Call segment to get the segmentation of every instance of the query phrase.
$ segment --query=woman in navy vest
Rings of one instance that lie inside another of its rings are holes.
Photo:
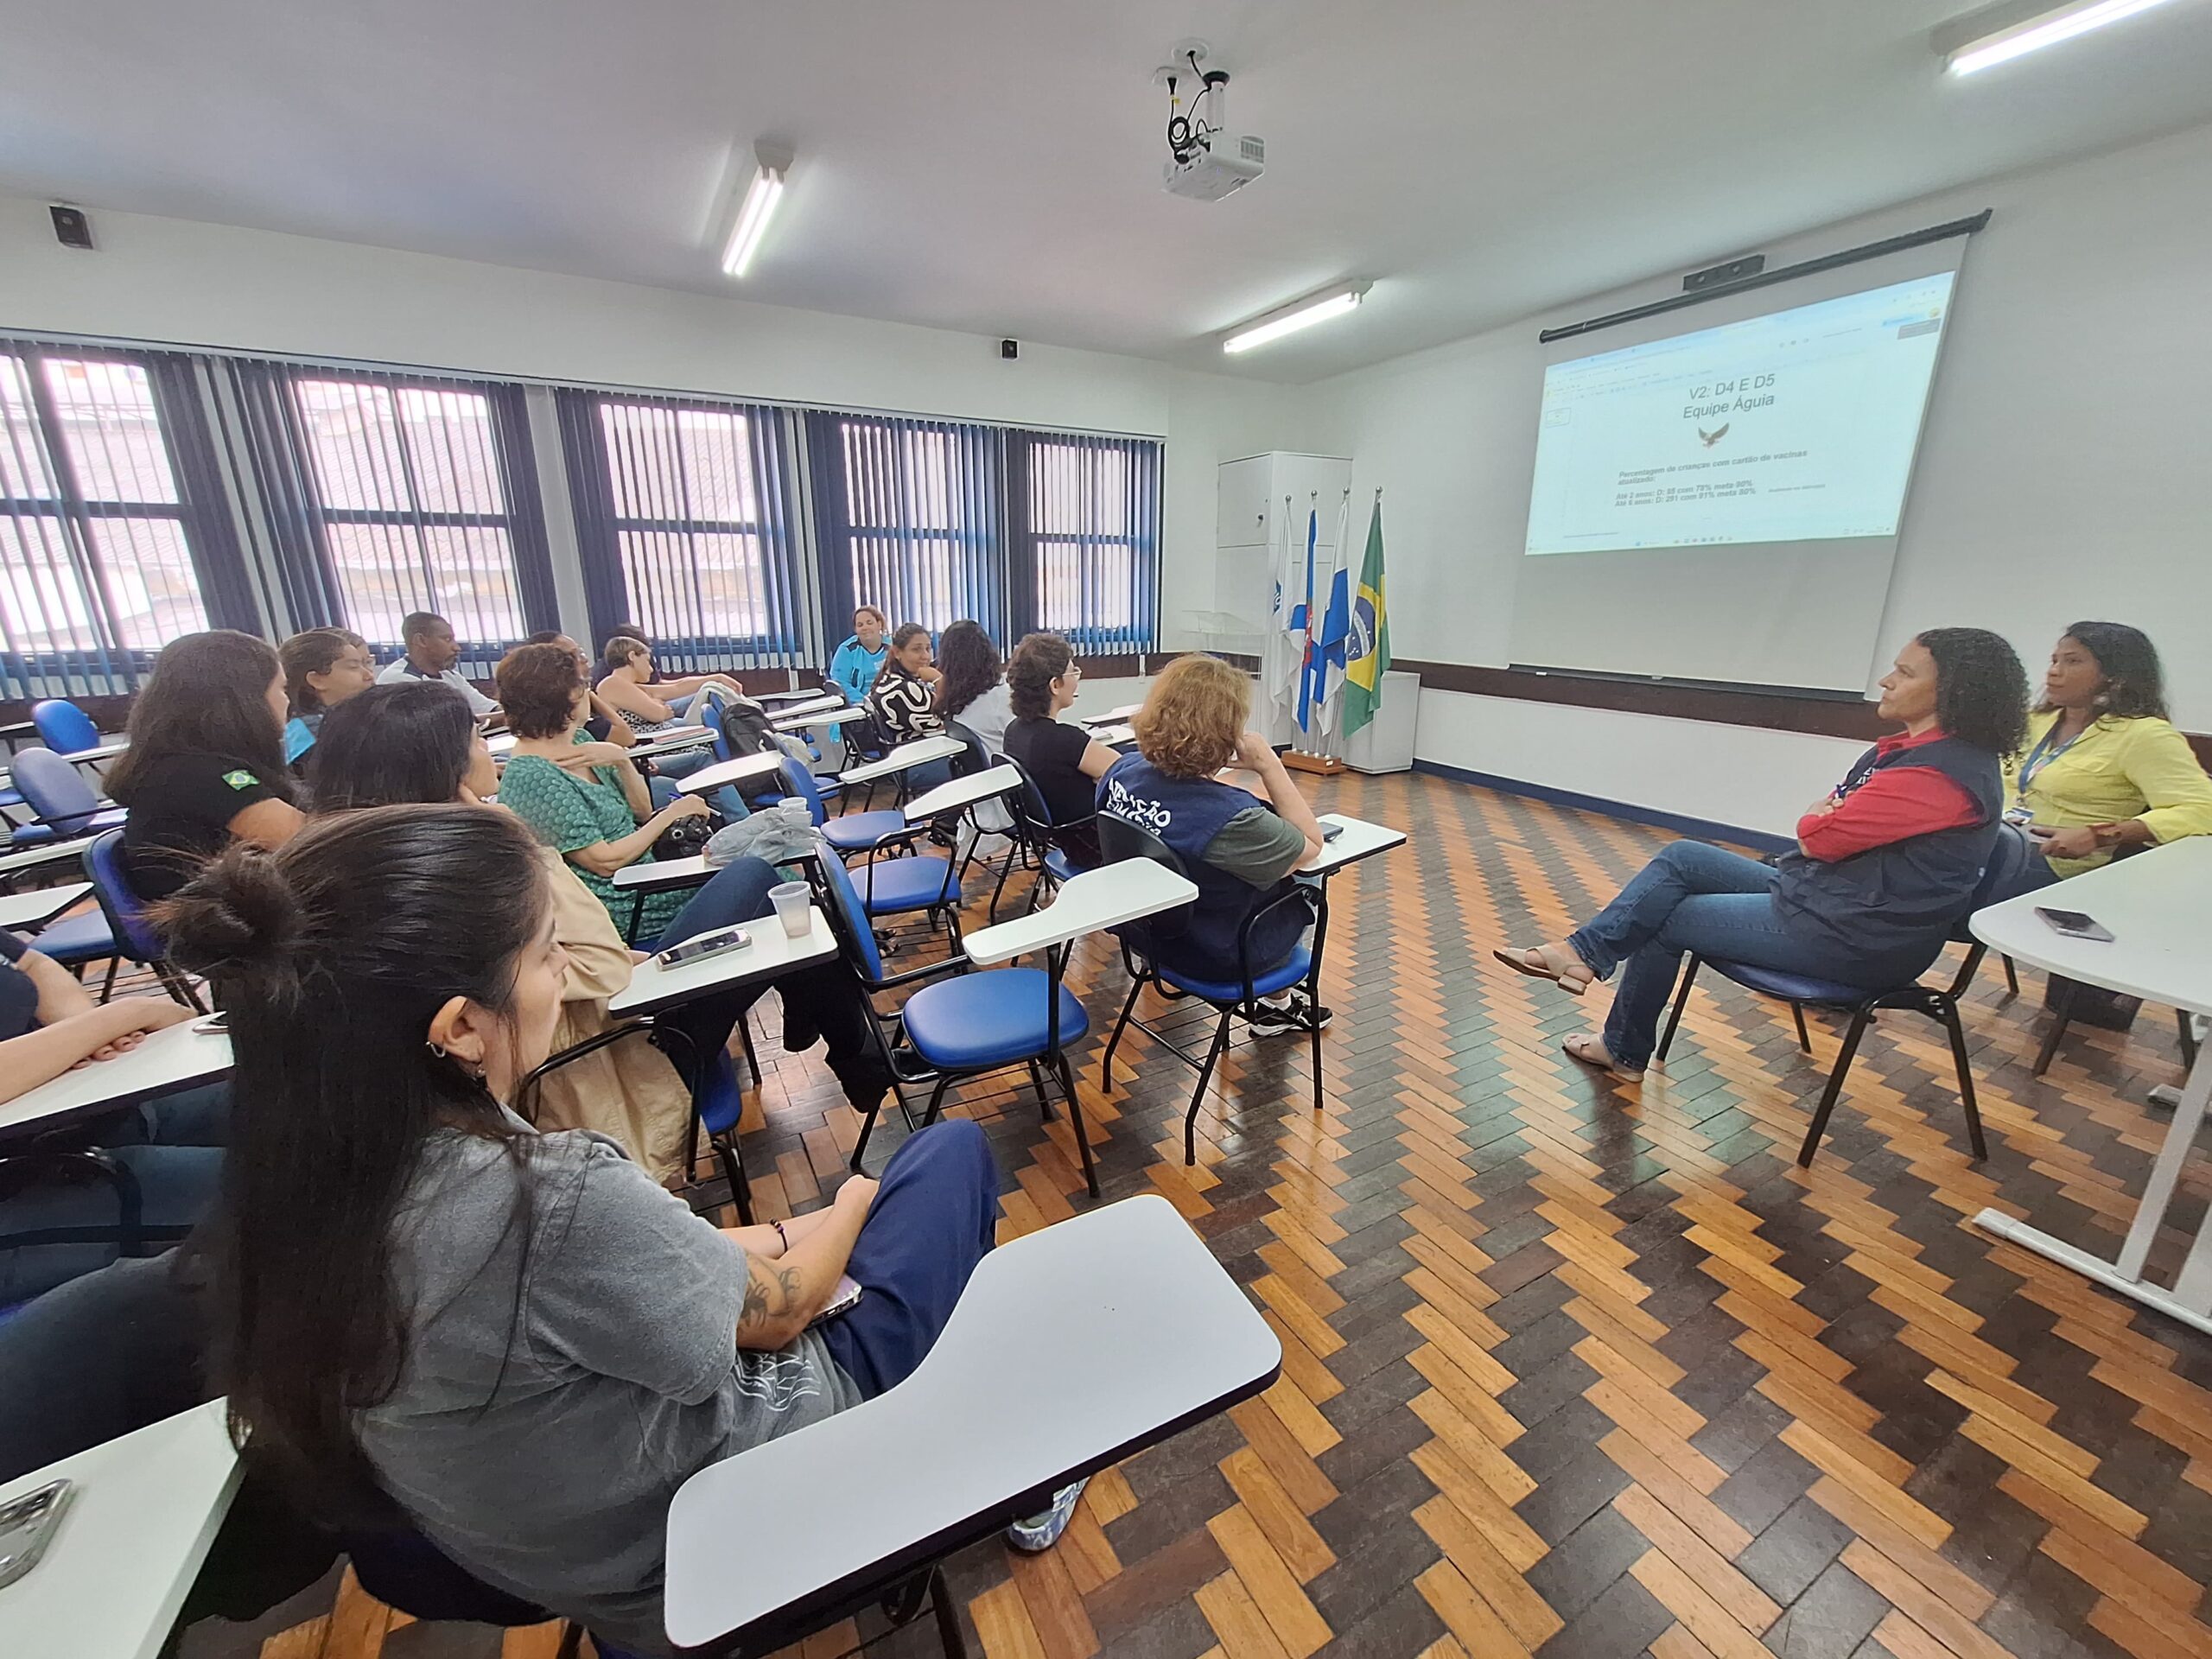
[[[1626,965],[1602,1033],[1578,1033],[1562,1045],[1572,1058],[1627,1082],[1640,1078],[1685,951],[1879,991],[1911,982],[1936,958],[1971,897],[1998,832],[2003,807],[2002,758],[2018,750],[2024,731],[2026,677],[2013,650],[2000,636],[1974,628],[1928,630],[1905,646],[1881,684],[1880,715],[1904,727],[1864,754],[1840,785],[1799,820],[1797,848],[1770,866],[1700,842],[1678,842],[1663,849],[1598,916],[1565,941],[1493,954],[1516,972],[1553,980],[1575,995]]]
[[[1250,682],[1243,673],[1219,658],[1195,653],[1175,659],[1160,674],[1132,724],[1141,751],[1116,762],[1098,783],[1097,810],[1147,829],[1177,855],[1199,891],[1180,936],[1154,939],[1150,949],[1159,963],[1191,979],[1239,982],[1238,933],[1245,918],[1323,847],[1323,830],[1266,739],[1244,728],[1250,705]],[[1289,905],[1261,919],[1249,944],[1255,977],[1286,961],[1300,942],[1306,918]],[[1255,1033],[1271,1034],[1328,1024],[1327,1010],[1310,1008],[1302,992],[1293,990],[1252,1022]],[[1216,775],[1231,767],[1265,791],[1266,798]]]

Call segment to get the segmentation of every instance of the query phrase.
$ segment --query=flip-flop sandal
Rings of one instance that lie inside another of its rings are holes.
[[[1561,975],[1545,965],[1535,965],[1526,960],[1528,955],[1538,952],[1539,947],[1530,947],[1525,951],[1514,951],[1503,949],[1494,950],[1491,954],[1495,959],[1522,976],[1553,982],[1569,995],[1580,996],[1586,993],[1592,980],[1586,975],[1580,979]]]
[[[1569,1058],[1591,1069],[1603,1071],[1613,1080],[1627,1084],[1641,1083],[1644,1075],[1643,1071],[1626,1068],[1607,1059],[1602,1060],[1580,1051],[1577,1046],[1599,1040],[1592,1033],[1578,1033],[1563,1039],[1560,1044],[1561,1049]]]

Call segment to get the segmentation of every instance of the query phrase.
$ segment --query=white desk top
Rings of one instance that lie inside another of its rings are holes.
[[[112,738],[90,748],[64,753],[63,758],[75,763],[83,764],[105,760],[121,754],[129,746],[128,738]]]
[[[625,892],[638,890],[651,892],[701,884],[714,874],[715,867],[709,865],[703,854],[675,860],[660,860],[631,864],[615,872],[611,879],[613,886]]]
[[[849,784],[862,783],[898,773],[935,760],[950,758],[965,753],[965,745],[957,740],[944,734],[915,740],[891,750],[882,760],[851,768],[840,774],[840,781]]]
[[[635,742],[626,753],[630,759],[649,758],[658,754],[679,752],[701,747],[714,741],[714,733],[705,726],[673,728]]]
[[[752,700],[761,704],[793,703],[810,700],[826,695],[821,688],[795,688],[788,690],[764,692],[753,695]]]
[[[1407,832],[1343,815],[1332,813],[1317,816],[1323,825],[1341,824],[1344,829],[1335,839],[1325,842],[1320,854],[1300,867],[1300,873],[1325,874],[1407,842]]]
[[[61,886],[0,897],[0,930],[28,931],[39,929],[92,893],[93,885],[87,881],[67,883]]]
[[[1264,1321],[1166,1199],[1148,1195],[1103,1207],[1015,1240],[983,1257],[935,1345],[908,1380],[874,1400],[698,1471],[680,1488],[668,1515],[664,1627],[677,1646],[704,1645],[780,1609],[824,1599],[1003,1526],[1018,1502],[1042,1488],[1098,1470],[1261,1390],[1279,1373],[1281,1347]],[[1019,1355],[1031,1406],[1008,1412],[1002,1387],[1007,1355]]]
[[[2004,955],[2068,977],[2192,1013],[2212,1014],[2212,837],[2191,837],[2162,846],[1976,912],[1969,920],[1977,938]],[[2064,938],[2033,913],[2038,906],[2084,912],[2116,936],[2110,944]]]
[[[1109,747],[1115,747],[1135,741],[1135,735],[1132,726],[1126,723],[1096,726],[1090,733],[1093,740]]]
[[[1128,721],[1143,707],[1142,702],[1122,705],[1102,715],[1080,716],[1081,722],[1089,726],[1111,725]]]
[[[796,731],[808,729],[831,729],[866,716],[868,711],[860,705],[839,703],[810,712],[776,716],[770,723],[778,731]]]
[[[0,1502],[14,1498],[59,1478],[73,1480],[76,1487],[42,1559],[25,1577],[0,1591],[0,1650],[14,1655],[67,1655],[72,1659],[150,1659],[160,1651],[234,1497],[242,1471],[225,1426],[225,1403],[218,1399],[0,1485]]]
[[[65,840],[43,843],[0,855],[0,876],[48,864],[79,859],[91,843],[86,839]]]
[[[790,724],[804,724],[807,716],[857,707],[848,703],[840,695],[832,693],[817,695],[800,701],[786,702],[780,706],[767,711],[772,725],[781,727]]]
[[[912,824],[1010,792],[1020,786],[1020,774],[1012,765],[1000,764],[980,772],[954,779],[907,802],[902,810],[908,823]]]
[[[0,1103],[0,1136],[35,1126],[44,1130],[63,1119],[94,1115],[220,1078],[232,1069],[231,1038],[224,1034],[200,1035],[193,1030],[198,1016],[149,1034],[137,1046],[112,1058],[71,1071],[11,1101]]]
[[[1150,859],[1128,859],[1080,873],[1060,885],[1053,901],[1047,908],[964,935],[963,946],[970,959],[985,967],[1193,901],[1199,890],[1187,878]]]
[[[760,752],[713,764],[676,781],[679,793],[690,795],[704,794],[728,785],[773,773],[782,766],[787,757],[780,750]]]
[[[509,729],[485,734],[484,740],[487,752],[496,758],[504,756],[512,752],[518,741],[515,734]]]
[[[810,932],[799,939],[788,937],[775,915],[741,923],[751,941],[743,949],[666,969],[654,960],[637,965],[629,986],[608,1001],[608,1014],[614,1018],[633,1018],[710,993],[769,978],[836,955],[839,948],[836,938],[820,908],[810,906]]]

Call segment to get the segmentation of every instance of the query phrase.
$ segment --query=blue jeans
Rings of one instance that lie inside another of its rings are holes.
[[[677,779],[691,774],[713,758],[711,749],[702,749],[694,752],[698,758],[696,763],[672,772],[664,761],[656,762],[658,771],[647,780],[651,802],[656,811],[668,805],[677,798]],[[750,817],[750,810],[740,798],[732,786],[725,785],[709,793],[705,798],[715,811],[729,823]],[[670,756],[664,760],[683,760],[693,759],[690,754]]]
[[[1790,931],[1773,905],[1774,868],[1705,843],[1681,840],[1662,849],[1591,923],[1572,934],[1567,941],[1598,979],[1610,978],[1617,966],[1625,966],[1602,1033],[1605,1047],[1618,1065],[1637,1070],[1647,1065],[1685,953],[1882,988],[1895,976],[1839,957],[1832,944],[1806,938]]]
[[[864,1289],[855,1307],[820,1327],[830,1352],[866,1397],[874,1398],[908,1377],[938,1338],[980,1260],[994,1245],[999,1213],[999,1173],[986,1136],[973,1122],[952,1118],[915,1132],[893,1153],[848,1263],[847,1271]]]

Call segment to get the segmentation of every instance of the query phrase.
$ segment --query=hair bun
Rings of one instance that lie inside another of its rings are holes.
[[[159,917],[174,960],[188,969],[218,980],[249,977],[289,979],[292,953],[302,933],[299,904],[276,860],[259,850],[235,846],[211,862],[162,907]]]

